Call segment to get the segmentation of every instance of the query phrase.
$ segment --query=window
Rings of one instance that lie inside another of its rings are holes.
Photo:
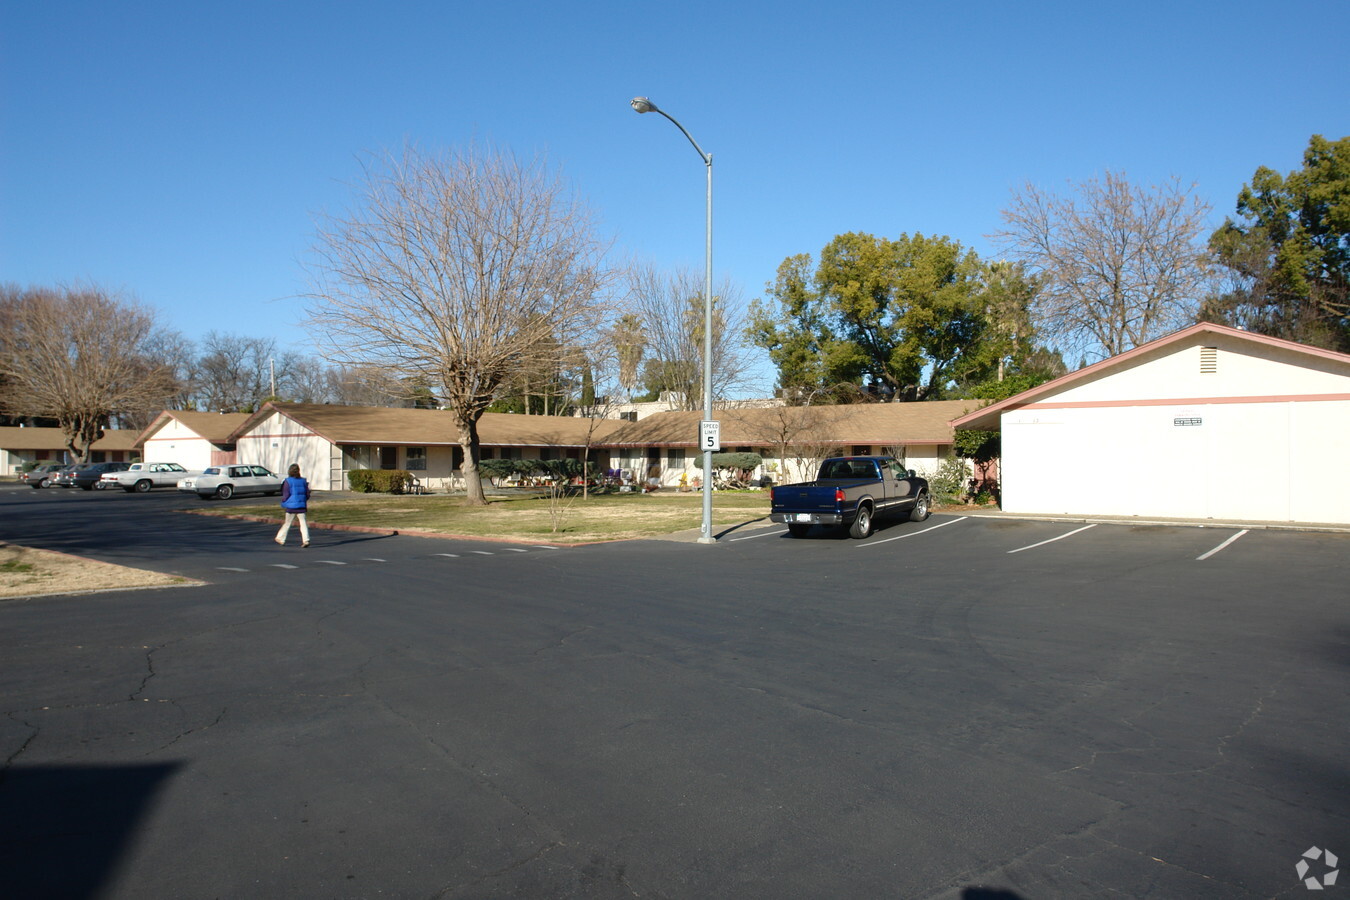
[[[426,451],[425,447],[408,447],[406,450],[406,469],[409,471],[426,471]]]
[[[684,449],[669,449],[667,453],[668,467],[672,469],[682,469],[685,465],[686,455]]]
[[[251,469],[253,475],[259,477],[271,477],[274,475],[267,469],[260,466],[252,466]]]
[[[490,447],[482,447],[480,450],[480,460],[489,460],[494,458],[494,448]]]
[[[544,461],[553,460],[555,457],[555,452],[553,448],[549,447],[545,447],[540,450],[539,460]]]

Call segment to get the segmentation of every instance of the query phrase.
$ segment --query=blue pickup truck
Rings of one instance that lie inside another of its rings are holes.
[[[845,525],[853,538],[865,538],[871,533],[874,520],[879,515],[907,513],[911,521],[923,521],[930,515],[931,497],[928,482],[893,457],[832,457],[823,461],[815,481],[773,487],[771,494],[771,521],[787,525],[791,536],[804,537],[813,525]]]

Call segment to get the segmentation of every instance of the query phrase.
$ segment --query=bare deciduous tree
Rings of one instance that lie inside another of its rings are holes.
[[[209,331],[202,342],[202,354],[197,363],[196,384],[199,401],[207,411],[255,411],[264,399],[272,394],[271,385],[277,353],[275,340],[271,338],[253,337]]]
[[[704,333],[705,275],[684,268],[668,274],[650,265],[633,265],[628,276],[629,285],[628,314],[617,322],[615,336],[624,345],[626,365],[634,365],[637,359],[645,359],[643,371],[649,389],[681,395],[680,409],[693,410],[702,409]],[[714,398],[725,398],[744,381],[751,366],[744,339],[747,324],[745,307],[738,289],[725,279],[714,291],[713,302],[712,391]],[[632,333],[634,322],[640,331]]]
[[[332,367],[328,369],[328,390],[334,402],[341,405],[385,407],[401,405],[406,402],[406,384],[383,369],[367,366],[356,367]]]
[[[1116,355],[1192,322],[1205,288],[1204,247],[1199,240],[1210,207],[1176,179],[1147,189],[1131,184],[1123,175],[1107,171],[1101,180],[1092,179],[1075,186],[1074,196],[1062,197],[1029,184],[1014,192],[1010,206],[1001,212],[1005,228],[992,236],[1040,278],[1041,286],[1032,307],[1041,338],[1064,351],[1082,352],[1086,357]]]
[[[477,424],[505,379],[531,360],[541,342],[576,343],[577,334],[595,331],[598,298],[607,278],[600,266],[605,247],[597,236],[589,210],[558,175],[540,161],[524,162],[510,154],[475,147],[430,155],[409,146],[401,155],[375,158],[367,166],[358,204],[348,213],[327,218],[321,226],[314,254],[308,319],[329,358],[338,364],[384,368],[404,378],[422,376],[439,390],[457,424],[469,502],[486,504],[480,475]]]
[[[0,406],[12,414],[46,416],[57,420],[65,435],[67,448],[77,461],[87,461],[90,446],[101,438],[113,415],[134,415],[161,410],[178,389],[171,367],[158,358],[160,336],[151,313],[132,302],[121,300],[96,287],[52,289],[39,288],[26,291],[10,306],[7,336],[0,344]]]

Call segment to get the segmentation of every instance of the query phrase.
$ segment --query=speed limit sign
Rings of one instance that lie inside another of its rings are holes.
[[[717,452],[721,450],[720,437],[720,421],[700,421],[700,451],[705,452]]]

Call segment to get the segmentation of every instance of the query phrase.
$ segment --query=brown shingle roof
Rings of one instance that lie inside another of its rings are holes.
[[[50,427],[24,427],[6,426],[0,428],[0,449],[15,451],[22,450],[50,450],[65,449],[66,439],[61,429]],[[100,451],[126,451],[136,448],[137,432],[130,430],[107,429],[103,438],[92,445],[92,449]]]
[[[233,443],[233,432],[251,417],[249,413],[227,413],[169,410],[165,410],[143,431],[136,444],[140,446],[171,419],[175,419],[192,431],[213,444],[223,445]]]
[[[334,443],[349,444],[429,445],[457,445],[460,439],[452,413],[441,410],[346,406],[276,402],[267,404],[248,421],[236,428],[233,437],[237,438],[274,410]],[[581,447],[607,444],[606,436],[624,423],[614,420],[593,420],[584,418],[485,413],[477,426],[482,446],[526,446]]]
[[[779,442],[850,445],[949,444],[953,439],[953,431],[948,421],[983,404],[981,400],[944,401],[827,406],[730,409],[714,410],[714,418],[721,424],[720,438],[722,446],[770,446]],[[607,445],[629,447],[653,446],[696,447],[702,412],[665,412],[626,424],[608,438]]]

